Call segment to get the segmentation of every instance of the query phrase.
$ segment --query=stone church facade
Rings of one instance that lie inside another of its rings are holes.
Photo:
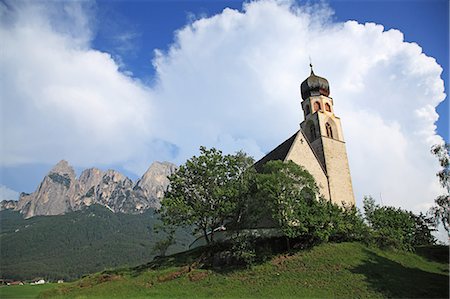
[[[340,118],[334,114],[333,99],[329,96],[330,90],[328,81],[324,78],[315,75],[311,66],[311,75],[300,84],[302,100],[301,104],[305,119],[300,124],[300,128],[295,134],[275,148],[255,164],[256,169],[261,168],[263,164],[271,160],[292,161],[308,170],[315,179],[322,196],[336,204],[355,205],[355,201],[345,143]]]

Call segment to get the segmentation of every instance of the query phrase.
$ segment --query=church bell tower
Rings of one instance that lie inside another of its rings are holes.
[[[329,84],[327,80],[314,74],[311,63],[311,75],[300,85],[302,101],[301,103],[305,119],[300,126],[310,145],[325,172],[327,179],[329,195],[331,201],[337,204],[345,203],[354,205],[355,203],[345,143],[340,118],[334,114],[333,99],[329,96],[330,92]]]

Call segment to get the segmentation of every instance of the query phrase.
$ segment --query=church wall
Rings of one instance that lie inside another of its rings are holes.
[[[325,160],[327,167],[327,172],[329,181],[331,197],[332,202],[340,205],[343,201],[347,204],[355,205],[355,200],[353,192],[350,171],[348,164],[348,160],[346,151],[346,147],[344,142],[326,137],[322,137],[323,148],[324,152]]]
[[[319,188],[320,194],[323,195],[325,199],[330,199],[328,188],[328,183],[326,175],[317,158],[311,149],[310,145],[309,145],[305,135],[303,134],[302,130],[300,130],[285,159],[287,161],[291,160],[295,163],[304,167],[314,178]]]

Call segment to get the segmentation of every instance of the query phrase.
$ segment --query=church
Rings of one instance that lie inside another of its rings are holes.
[[[314,74],[311,64],[311,75],[302,82],[300,87],[302,100],[301,105],[305,119],[300,124],[300,129],[293,135],[270,152],[255,164],[257,171],[265,163],[272,160],[291,161],[305,168],[315,179],[321,195],[336,204],[355,205],[353,190],[345,143],[340,118],[334,114],[334,101],[330,96],[330,88],[327,80]]]

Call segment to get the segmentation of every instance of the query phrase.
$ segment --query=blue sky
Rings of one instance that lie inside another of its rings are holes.
[[[298,89],[300,83],[309,75],[308,56],[312,57],[316,73],[329,79],[337,113],[342,120],[357,203],[366,195],[383,196],[384,203],[417,211],[427,210],[440,190],[435,174],[439,167],[429,151],[431,145],[448,139],[449,116],[448,95],[449,1],[424,1],[342,1],[320,2],[259,1],[244,4],[240,1],[167,1],[29,2],[6,1],[0,8],[0,38],[6,41],[5,55],[0,56],[2,118],[1,122],[2,134],[0,192],[1,196],[34,191],[42,178],[59,159],[66,159],[79,171],[87,167],[114,168],[136,180],[154,160],[166,160],[179,164],[198,152],[199,145],[215,146],[229,153],[243,149],[258,159],[295,132],[302,118]]]
[[[212,1],[98,1],[97,6],[99,18],[98,34],[94,40],[94,47],[103,50],[121,55],[120,44],[113,38],[119,33],[127,32],[136,33],[130,41],[133,45],[126,55],[122,56],[127,68],[136,76],[151,83],[154,69],[151,63],[154,48],[166,50],[173,41],[174,31],[184,26],[193,19],[205,16],[211,16],[221,12],[225,7],[241,10],[243,1]],[[445,82],[445,91],[448,96],[449,75],[449,1],[443,0],[412,0],[350,1],[340,0],[338,1],[326,1],[334,11],[333,20],[344,22],[348,20],[355,20],[360,23],[373,22],[384,25],[385,29],[397,29],[404,33],[405,41],[418,43],[427,55],[434,57],[444,69],[442,78]],[[448,143],[449,139],[449,104],[448,97],[446,101],[440,104],[437,111],[440,117],[436,124],[438,132]],[[302,4],[306,1],[297,1]]]

